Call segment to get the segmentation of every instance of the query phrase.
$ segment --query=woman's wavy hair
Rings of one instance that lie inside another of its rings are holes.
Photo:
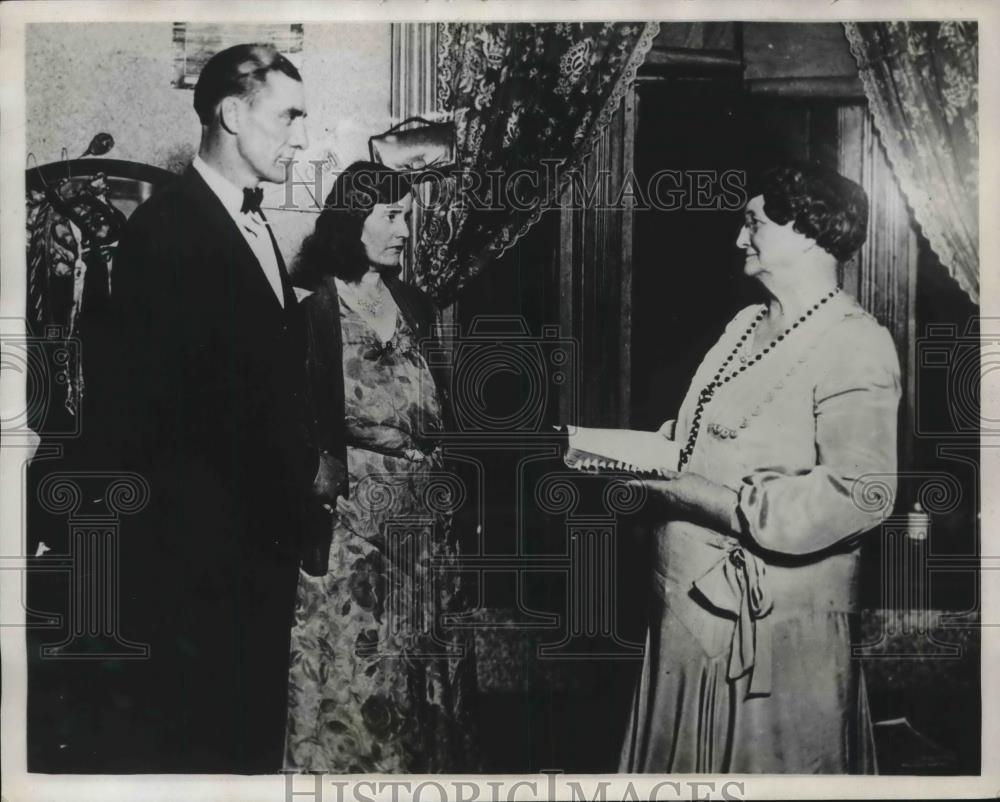
[[[396,203],[412,190],[409,176],[373,162],[359,161],[351,164],[341,173],[327,197],[314,229],[305,239],[292,267],[292,274],[295,285],[313,290],[327,274],[348,282],[358,281],[370,268],[361,238],[364,222],[378,203],[387,204]]]
[[[812,239],[840,262],[847,261],[866,240],[869,205],[868,198],[861,186],[830,169],[816,164],[795,163],[766,170],[751,181],[748,187],[748,197],[763,196],[765,212],[768,218],[783,226],[792,220],[794,230]]]

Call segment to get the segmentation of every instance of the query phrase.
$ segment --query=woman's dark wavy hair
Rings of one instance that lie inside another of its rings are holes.
[[[869,207],[866,193],[859,185],[834,171],[821,165],[798,163],[766,170],[751,181],[748,190],[748,197],[763,196],[765,215],[782,226],[792,220],[794,230],[812,239],[821,247],[841,262],[849,259],[866,239]]]
[[[411,191],[409,176],[373,162],[359,161],[351,164],[340,174],[326,199],[313,232],[306,237],[293,264],[292,274],[295,285],[308,289],[314,289],[326,275],[333,275],[347,282],[357,281],[366,273],[369,267],[361,237],[364,222],[377,203],[387,204],[397,202]]]

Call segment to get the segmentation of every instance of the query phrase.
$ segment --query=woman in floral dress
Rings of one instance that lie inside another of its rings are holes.
[[[300,254],[296,279],[315,290],[303,303],[309,330],[309,404],[314,439],[330,466],[346,465],[346,489],[331,510],[332,538],[325,576],[300,575],[298,612],[292,638],[286,767],[300,771],[406,773],[475,771],[470,701],[476,685],[471,637],[448,627],[446,616],[466,609],[451,526],[452,505],[460,492],[457,478],[444,468],[438,443],[443,416],[441,395],[418,344],[430,335],[435,311],[425,295],[395,278],[407,231],[412,200],[405,177],[373,163],[358,162],[341,174]]]

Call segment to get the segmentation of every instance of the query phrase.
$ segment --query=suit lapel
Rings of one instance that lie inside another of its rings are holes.
[[[220,233],[223,241],[232,247],[228,249],[236,263],[235,274],[239,276],[248,293],[257,300],[260,306],[280,315],[283,311],[262,267],[246,240],[240,228],[219,199],[194,168],[189,166],[182,178],[185,190],[205,215],[205,223],[211,231]],[[277,255],[285,301],[285,310],[289,304],[290,284],[280,253],[268,226],[271,241]]]
[[[292,306],[297,305],[297,301],[294,291],[292,283],[288,274],[284,260],[275,237],[271,229],[270,223],[265,219],[266,226],[274,252],[275,252],[284,300],[284,307],[286,311]]]

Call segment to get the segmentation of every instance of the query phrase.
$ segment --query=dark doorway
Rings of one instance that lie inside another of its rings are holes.
[[[665,420],[675,416],[697,364],[736,311],[752,299],[754,290],[741,274],[742,256],[734,246],[740,224],[745,170],[752,144],[744,140],[742,89],[738,79],[647,79],[638,85],[635,173],[639,186],[650,189],[649,209],[636,208],[634,222],[632,337],[632,428],[655,429]],[[675,187],[681,191],[669,197]]]

